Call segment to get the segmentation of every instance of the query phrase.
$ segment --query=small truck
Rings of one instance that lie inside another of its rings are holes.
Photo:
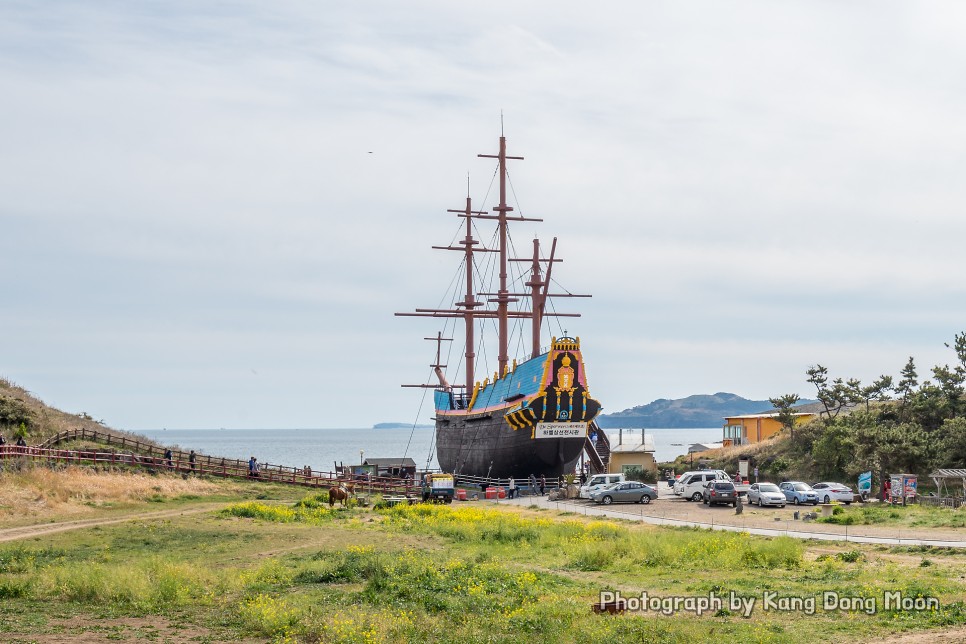
[[[422,500],[438,503],[452,503],[455,493],[455,486],[453,474],[441,473],[429,473],[424,478],[422,488]]]

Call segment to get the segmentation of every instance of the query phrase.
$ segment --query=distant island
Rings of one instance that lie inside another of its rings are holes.
[[[388,422],[374,424],[372,429],[413,429],[413,424],[408,423]],[[433,425],[420,424],[416,424],[415,429],[429,429],[433,428]]]
[[[603,428],[708,428],[722,426],[725,417],[765,412],[774,408],[768,400],[749,400],[735,394],[721,392],[709,395],[694,395],[675,400],[659,399],[650,403],[610,414],[602,414],[597,419],[598,425]],[[816,401],[803,399],[798,404],[808,404]]]

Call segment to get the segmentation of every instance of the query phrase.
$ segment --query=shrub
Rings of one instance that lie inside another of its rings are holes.
[[[639,481],[653,484],[657,482],[657,472],[649,469],[643,469],[636,467],[632,467],[625,470],[624,473],[627,480]]]

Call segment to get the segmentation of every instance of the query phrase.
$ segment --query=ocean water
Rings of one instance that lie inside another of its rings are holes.
[[[359,464],[362,457],[389,458],[411,457],[419,467],[438,468],[434,447],[434,430],[430,428],[380,429],[351,429],[214,429],[144,430],[137,432],[165,445],[176,445],[187,450],[192,449],[208,455],[246,460],[254,455],[261,463],[300,467],[308,465],[317,470],[332,471],[334,463]],[[721,427],[694,429],[645,429],[646,433],[654,436],[655,456],[658,461],[667,461],[687,452],[692,443],[721,441]],[[612,442],[617,443],[617,429],[606,430]],[[638,434],[641,430],[623,430]]]

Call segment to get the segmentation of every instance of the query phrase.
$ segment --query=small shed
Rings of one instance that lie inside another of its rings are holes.
[[[609,473],[621,473],[633,468],[654,472],[658,471],[654,454],[655,450],[653,436],[645,434],[643,430],[619,429],[616,442],[612,429],[610,435],[610,460],[608,464]]]
[[[961,506],[966,498],[966,469],[939,469],[929,475],[931,479],[935,482],[937,490],[938,504],[948,507],[956,508]]]
[[[712,442],[708,443],[695,443],[690,446],[687,453],[695,453],[707,451],[715,449],[719,449],[724,446],[723,442]]]
[[[415,479],[417,465],[412,458],[406,457],[404,458],[368,458],[364,460],[363,465],[375,467],[375,476],[380,477],[409,478]]]

